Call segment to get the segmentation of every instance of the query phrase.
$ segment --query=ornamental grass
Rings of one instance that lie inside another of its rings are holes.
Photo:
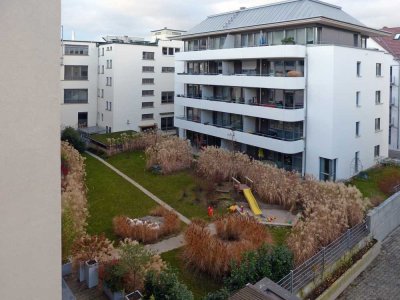
[[[217,234],[212,235],[205,222],[201,220],[195,220],[190,224],[185,233],[185,237],[186,245],[183,251],[183,258],[187,265],[197,270],[208,274],[215,278],[220,278],[226,275],[230,272],[231,261],[235,261],[239,262],[244,252],[257,249],[263,244],[272,242],[271,236],[265,227],[257,222],[252,218],[241,216],[232,215],[217,220],[215,223]]]

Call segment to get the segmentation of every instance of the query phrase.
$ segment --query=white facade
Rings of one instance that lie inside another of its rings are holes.
[[[366,49],[368,34],[384,35],[384,33],[359,25],[355,19],[351,19],[352,24],[326,24],[337,16],[339,21],[349,16],[341,16],[341,9],[318,1],[311,3],[326,10],[328,20],[317,20],[313,22],[301,18],[298,22],[291,20],[287,25],[273,25],[254,24],[255,19],[249,19],[246,27],[246,18],[250,13],[260,18],[270,9],[280,8],[283,12],[287,6],[309,4],[303,1],[291,1],[212,16],[181,37],[185,43],[185,51],[176,55],[175,112],[175,123],[181,137],[190,139],[194,147],[213,145],[245,152],[257,159],[270,161],[279,167],[311,175],[322,180],[345,180],[374,165],[383,158],[388,156],[389,98],[390,57],[382,51]],[[242,27],[234,26],[236,20]]]
[[[389,150],[400,150],[400,110],[399,106],[400,92],[400,61],[395,59],[395,57],[389,53],[387,54],[391,57],[390,66],[391,71],[390,76],[386,79],[386,83],[390,88],[390,92],[386,101],[390,103],[389,118]],[[381,50],[387,52],[383,47],[371,38],[368,42],[368,47]]]
[[[174,66],[175,54],[182,50],[183,43],[179,41],[158,40],[158,43],[145,43],[139,42],[129,44],[112,42],[99,45],[98,94],[98,109],[97,122],[98,126],[106,128],[108,132],[131,130],[139,131],[156,126],[158,129],[169,130],[173,128],[174,96]]]
[[[74,41],[64,40],[62,43],[62,57],[60,74],[61,84],[61,93],[60,97],[61,111],[61,130],[67,126],[75,128],[96,126],[97,112],[97,68],[98,62],[97,43],[93,42]],[[81,69],[72,70],[76,66],[85,67]]]

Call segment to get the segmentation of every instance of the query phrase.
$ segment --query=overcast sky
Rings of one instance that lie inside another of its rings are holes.
[[[75,39],[84,40],[100,40],[103,35],[126,35],[140,37],[148,37],[150,31],[167,27],[182,30],[188,30],[203,20],[209,15],[238,9],[243,6],[250,7],[277,2],[281,0],[250,0],[244,1],[228,0],[114,0],[62,0],[62,22],[64,30],[64,39],[71,39],[71,31],[75,31]],[[384,26],[393,27],[400,27],[400,0],[326,0],[332,4],[339,5],[345,11],[369,27],[380,28]]]

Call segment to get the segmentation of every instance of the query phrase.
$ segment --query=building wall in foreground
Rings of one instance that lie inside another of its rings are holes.
[[[2,0],[0,4],[0,27],[4,29],[0,33],[2,68],[0,75],[0,117],[2,126],[0,128],[0,228],[1,238],[0,261],[0,299],[12,300],[25,298],[50,300],[61,299],[61,269],[60,156],[60,83],[59,79],[60,65],[60,0],[26,1]]]

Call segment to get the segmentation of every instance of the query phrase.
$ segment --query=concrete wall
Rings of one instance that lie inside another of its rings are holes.
[[[373,237],[379,241],[383,241],[392,231],[400,225],[400,191],[390,197],[386,200],[380,205],[368,213],[367,218],[367,223],[371,233]]]
[[[60,65],[60,0],[25,1],[1,0],[0,5],[0,38],[2,62],[2,72],[0,72],[0,117],[2,126],[0,128],[0,220],[1,245],[0,254],[0,299],[12,300],[25,298],[50,300],[61,299],[61,256],[60,167],[60,83],[59,79]]]

